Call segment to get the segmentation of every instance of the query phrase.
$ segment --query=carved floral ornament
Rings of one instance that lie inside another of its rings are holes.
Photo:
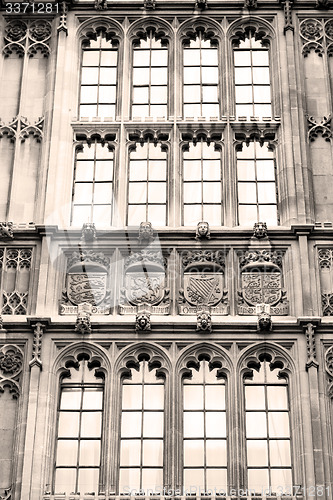
[[[325,53],[330,56],[333,54],[333,19],[325,19],[309,18],[304,20],[300,24],[300,34],[303,47],[302,50],[302,54],[306,57],[312,50],[320,56],[321,56]]]
[[[63,292],[60,307],[60,314],[77,314],[79,305],[83,303],[88,303],[92,305],[92,314],[109,314],[110,310],[110,293],[108,279],[110,263],[110,258],[105,256],[103,252],[97,252],[93,250],[87,250],[81,249],[77,252],[74,252],[69,256],[67,265],[66,288]]]
[[[225,253],[220,250],[190,250],[182,252],[181,258],[183,269],[183,287],[179,292],[179,314],[198,314],[199,311],[204,310],[212,314],[223,315],[228,314],[229,307],[228,306],[227,292],[224,288],[224,277]]]
[[[46,57],[48,57],[50,53],[50,45],[49,47],[52,29],[51,22],[41,19],[25,22],[17,19],[15,20],[10,20],[5,27],[5,45],[3,49],[3,54],[8,58],[14,51],[22,58],[26,53],[29,57],[33,57],[39,51]]]
[[[23,353],[21,349],[14,345],[8,344],[0,348],[0,396],[7,388],[15,400],[20,394],[20,377],[23,367]]]
[[[279,370],[279,378],[284,378],[288,380],[289,377],[292,372],[292,368],[287,356],[284,355],[280,347],[275,346],[271,343],[264,342],[255,346],[255,349],[251,348],[247,353],[245,353],[241,361],[239,370],[242,377],[247,378],[252,378],[254,369],[259,372],[262,362],[267,361],[271,370],[278,368]]]
[[[328,375],[328,394],[333,400],[333,346],[332,346],[327,349],[327,350],[325,354],[325,368]]]
[[[30,137],[33,137],[38,143],[42,141],[43,137],[44,117],[40,117],[32,124],[28,121],[26,117],[20,116],[18,115],[6,124],[0,121],[0,140],[5,134],[13,143],[17,138],[23,142]]]
[[[289,304],[286,298],[286,293],[282,286],[282,263],[283,253],[279,251],[263,250],[250,250],[245,252],[239,256],[240,266],[240,271],[241,289],[238,293],[238,314],[243,315],[253,315],[257,314],[257,306],[262,304],[270,306],[270,310],[264,312],[274,315],[287,315],[289,312]]]
[[[323,316],[333,316],[333,249],[329,248],[322,248],[318,250],[318,256],[320,272],[321,291],[321,295],[322,309]]]

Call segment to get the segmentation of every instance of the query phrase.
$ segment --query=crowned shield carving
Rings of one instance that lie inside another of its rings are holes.
[[[281,299],[282,295],[281,278],[280,273],[272,273],[268,274],[262,273],[250,273],[244,272],[242,275],[242,291],[244,300],[250,305],[254,306],[261,303],[273,305],[277,304]]]
[[[127,299],[130,303],[137,305],[146,304],[155,305],[162,301],[164,295],[165,283],[164,285],[165,277],[164,273],[142,273],[139,272],[135,273],[127,273],[125,279],[125,291]]]
[[[107,282],[107,273],[69,273],[67,276],[67,295],[69,299],[73,304],[78,305],[85,302],[89,303],[95,306],[101,303],[106,296]]]
[[[184,276],[184,296],[187,302],[193,306],[197,307],[202,305],[213,306],[217,305],[222,298],[223,294],[223,290],[222,275],[217,273],[208,273],[204,274],[192,273],[186,273]]]

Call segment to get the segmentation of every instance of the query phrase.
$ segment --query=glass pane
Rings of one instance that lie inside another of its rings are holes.
[[[271,472],[271,482],[272,492],[276,491],[277,492],[281,491],[281,486],[283,491],[290,490],[292,487],[293,482],[292,481],[292,477],[291,470],[289,469],[272,469]]]
[[[113,162],[111,161],[96,161],[95,180],[98,181],[112,181],[113,167]]]
[[[201,89],[200,85],[188,85],[184,86],[184,102],[187,103],[196,103],[201,102]]]
[[[75,183],[74,203],[78,204],[81,203],[87,204],[92,203],[92,183]]]
[[[105,204],[110,203],[112,199],[112,183],[108,183],[104,182],[105,183],[96,183],[94,189],[94,203],[98,203]]]
[[[114,118],[115,116],[115,105],[110,105],[100,104],[98,107],[98,116],[102,118],[107,118],[105,117]]]
[[[184,466],[204,466],[204,440],[184,440]]]
[[[151,102],[152,104],[165,103],[167,102],[167,87],[165,86],[153,86],[155,87],[151,87]]]
[[[197,225],[197,224],[201,219],[202,221],[202,212],[201,205],[187,205],[185,206],[184,207],[184,225],[187,226],[192,226]]]
[[[206,415],[206,437],[226,437],[226,416],[224,412],[207,412]]]
[[[154,105],[152,104],[150,108],[150,116],[155,117],[165,117],[167,114],[167,106],[165,105]]]
[[[166,162],[164,161],[150,161],[149,164],[149,179],[152,180],[166,180]]]
[[[202,59],[202,64],[205,66],[217,66],[218,64],[218,52],[216,48],[212,48],[208,49],[202,49],[201,53]]]
[[[184,116],[187,117],[196,117],[201,116],[201,109],[200,104],[194,104],[186,105],[185,103],[184,108]]]
[[[237,117],[244,116],[248,118],[248,117],[253,116],[253,106],[251,105],[241,105],[237,104],[236,107],[236,113]]]
[[[59,417],[58,437],[78,437],[79,427],[79,412],[60,412]]]
[[[89,206],[77,206],[73,208],[72,225],[74,226],[78,226],[89,220],[91,217],[91,207]]]
[[[101,434],[101,412],[89,412],[81,414],[81,437],[99,437]]]
[[[81,103],[96,103],[97,101],[97,87],[95,86],[82,86],[81,89]]]
[[[80,409],[81,397],[81,390],[73,389],[65,389],[67,390],[62,390],[61,397],[60,409]]]
[[[166,201],[166,185],[165,183],[155,182],[150,182],[148,185],[148,202],[151,203],[165,203]]]
[[[132,108],[132,113],[133,117],[145,117],[149,116],[149,106],[147,105],[133,105]]]
[[[152,386],[146,385],[144,389],[144,408],[147,409],[163,409],[164,407],[164,386],[162,385],[158,385]]]
[[[111,205],[95,205],[93,209],[93,222],[97,223],[102,227],[106,227],[110,225],[111,221]]]
[[[193,67],[195,68],[187,67],[189,68],[184,68],[184,84],[200,84],[200,68]]]
[[[99,64],[99,60],[100,52],[98,51],[92,50],[94,51],[88,50],[84,50],[82,56],[82,65],[85,66],[98,66]]]
[[[227,466],[227,461],[226,442],[225,440],[207,440],[206,443],[207,465],[210,466]]]
[[[58,440],[57,447],[57,453],[56,462],[57,466],[76,466],[77,462],[78,440]]]
[[[263,412],[246,412],[246,434],[248,438],[262,437],[266,437],[267,435],[266,414]]]
[[[166,223],[166,206],[160,205],[149,205],[148,208],[148,219],[153,225],[158,226],[164,226]]]
[[[80,449],[79,460],[80,466],[84,465],[85,466],[100,466],[100,440],[80,440]]]
[[[167,66],[168,62],[168,50],[166,49],[162,49],[160,50],[152,50],[151,55],[151,65],[154,66]]]
[[[139,225],[140,223],[141,222],[146,220],[146,206],[144,205],[133,205],[128,207],[128,225]]]
[[[83,393],[83,401],[82,408],[85,409],[96,409],[94,410],[102,409],[103,396],[103,392],[99,390],[100,391],[98,391],[94,389],[85,389]]]
[[[207,489],[208,489],[212,490],[214,496],[215,489],[220,492],[221,492],[222,495],[227,493],[227,470],[225,469],[208,469],[206,470],[207,482]]]
[[[259,205],[259,220],[263,220],[266,221],[267,225],[271,225],[272,226],[277,225],[277,207],[273,205],[269,206],[265,205],[261,205],[260,207]]]
[[[268,416],[269,430],[269,437],[290,437],[289,428],[289,416],[287,412],[269,412]]]
[[[246,409],[251,409],[249,410],[258,409],[265,409],[265,397],[264,386],[245,386],[245,403]]]
[[[143,433],[144,437],[163,437],[163,430],[164,416],[163,412],[144,412]]]
[[[239,203],[256,203],[256,184],[254,183],[245,183],[243,182],[238,184],[238,197]]]
[[[57,469],[56,472],[55,485],[54,489],[55,493],[62,493],[64,492],[68,494],[75,491],[76,469]]]
[[[184,409],[186,410],[199,409],[203,409],[204,398],[203,395],[204,395],[203,386],[196,386],[184,385],[183,389],[184,393]]]
[[[150,66],[150,51],[148,50],[134,50],[133,53],[133,66],[146,66],[146,67]]]
[[[218,160],[203,160],[203,179],[206,180],[220,180],[221,178],[221,168],[220,161]]]
[[[250,86],[237,86],[235,90],[236,96],[236,102],[239,103],[250,103],[253,101],[252,92],[252,87]]]
[[[151,84],[154,85],[167,85],[167,68],[151,68]]]
[[[200,51],[197,49],[191,49],[185,48],[184,51],[184,66],[200,66]]]
[[[101,66],[116,66],[117,64],[117,52],[115,51],[102,51],[101,54]]]
[[[237,160],[238,181],[239,180],[255,180],[255,165],[254,161],[248,160]]]
[[[142,386],[134,385],[123,385],[122,400],[122,408],[125,409],[141,409],[142,407]]]
[[[268,55],[268,51],[266,50],[260,50],[256,51],[253,51],[252,54],[252,60],[253,66],[268,66],[269,64]]]
[[[144,203],[146,202],[147,192],[147,186],[145,182],[133,182],[129,184],[129,202],[132,203]]]
[[[256,84],[269,84],[270,82],[269,68],[267,67],[255,67],[252,69],[253,73],[253,83]]]
[[[271,182],[261,182],[257,184],[258,190],[258,199],[259,203],[272,203],[276,202],[276,188],[275,183]]]
[[[267,441],[265,440],[247,440],[247,466],[268,466],[268,462]]]
[[[121,433],[121,437],[141,437],[141,412],[122,412]]]
[[[271,160],[258,160],[257,163],[257,176],[258,180],[270,180],[275,181],[275,179],[274,162]]]
[[[163,469],[143,469],[142,472],[142,488],[146,491],[149,489],[155,491],[159,488],[160,488],[163,483]]]
[[[137,439],[123,440],[125,439],[121,440],[120,461],[120,466],[139,466],[141,458],[141,441]]]
[[[149,88],[147,87],[134,87],[133,90],[133,102],[136,103],[142,103],[144,104],[149,102],[148,94]]]
[[[201,162],[199,161],[188,161],[184,160],[184,180],[201,180]]]
[[[217,386],[206,386],[205,393],[206,399],[205,403],[206,409],[211,410],[215,409],[216,410],[224,410],[225,408],[225,387],[221,385],[220,386],[216,385]]]
[[[203,71],[202,72],[202,83],[205,84],[218,84],[219,77],[218,72],[218,68],[216,67],[205,67]]]
[[[259,103],[270,103],[271,101],[271,96],[270,87],[268,86],[254,86],[253,90],[254,92],[254,102]]]
[[[251,66],[251,62],[250,51],[239,51],[235,50],[234,52],[234,56],[235,66]]]
[[[202,469],[185,469],[184,472],[184,488],[196,494],[199,489],[204,489],[204,470]]]
[[[283,409],[288,410],[287,391],[286,387],[280,387],[268,386],[267,389],[268,408],[271,410],[274,409]]]
[[[100,84],[109,85],[115,85],[117,80],[117,73],[116,68],[100,68],[100,76],[99,80]]]
[[[98,68],[82,68],[81,84],[97,84],[98,82]]]
[[[203,412],[184,412],[184,437],[204,437],[204,416]]]
[[[149,85],[149,70],[148,72],[146,68],[133,68],[133,84],[136,85]]]
[[[217,226],[221,225],[221,205],[204,205],[203,208],[203,220],[208,221],[210,225],[215,226],[213,225]]]
[[[163,440],[143,440],[143,466],[163,466]]]
[[[140,469],[120,469],[120,473],[119,488],[120,493],[123,492],[128,494],[132,489],[135,490],[139,490],[140,488]]]
[[[100,86],[99,89],[99,100],[98,98],[99,103],[114,103],[116,100],[116,87],[114,86]]]
[[[89,181],[93,179],[93,175],[94,163],[93,161],[77,161],[76,163],[75,176],[75,180],[78,181]]]
[[[255,221],[256,222],[258,221],[257,210],[256,206],[252,206],[247,205],[243,206],[239,206],[239,225],[253,225]],[[262,219],[266,221],[268,219]]]
[[[270,450],[270,466],[290,466],[291,464],[290,448],[290,444],[289,440],[270,440],[269,444]]]
[[[136,180],[143,180],[147,179],[147,161],[145,160],[136,161],[131,159],[130,164],[130,179],[131,181]]]
[[[89,492],[93,492],[98,493],[99,473],[99,469],[79,469],[78,482],[78,491],[84,494]]]
[[[254,107],[254,116],[263,117],[268,117],[272,116],[272,114],[271,105],[267,104],[255,104]]]
[[[235,68],[235,83],[238,84],[244,84],[242,85],[250,84],[252,83],[251,72],[251,68]]]
[[[248,487],[249,489],[253,489],[258,493],[262,494],[261,493],[263,489],[268,489],[269,485],[268,470],[266,469],[249,469],[248,472]]]
[[[204,182],[203,185],[203,202],[206,203],[210,202],[213,203],[221,203],[222,197],[221,187],[221,183],[211,182]]]
[[[187,203],[200,203],[202,200],[201,188],[202,189],[201,183],[197,183],[189,182],[184,184],[184,202]]]

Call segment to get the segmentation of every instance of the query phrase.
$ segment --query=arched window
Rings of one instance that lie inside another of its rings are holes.
[[[272,493],[286,490],[292,486],[291,448],[288,391],[288,381],[286,377],[280,374],[280,368],[271,366],[267,360],[263,360],[259,367],[254,369],[251,376],[246,376],[244,382],[246,425],[245,423],[247,455],[248,488],[260,492],[271,489]]]
[[[155,37],[152,31],[149,31],[146,38],[134,43],[133,52],[133,79],[132,102],[132,117],[167,117],[168,89],[168,49],[165,39],[162,40]]]
[[[86,222],[95,222],[103,226],[111,226],[113,191],[113,179],[114,159],[113,146],[105,145],[96,139],[91,142],[85,142],[77,148],[74,172],[74,176],[72,200],[72,210],[71,225],[80,226]]]
[[[99,493],[99,479],[101,463],[101,452],[104,382],[103,374],[96,371],[96,366],[84,359],[77,363],[73,362],[61,382],[61,388],[58,406],[58,421],[54,492],[65,492],[69,494],[73,492],[92,492]]]
[[[206,141],[202,138],[197,142],[186,143],[183,147],[183,204],[184,208],[183,223],[186,227],[195,225],[200,221],[207,221],[210,225],[214,225],[218,226],[222,225],[222,201],[223,197],[221,149],[215,143]]]
[[[207,39],[200,30],[196,37],[190,40],[186,39],[183,43],[183,111],[184,118],[189,117],[203,117],[208,118],[213,117],[220,118],[219,103],[219,80],[218,47],[216,39]]]
[[[238,189],[238,213],[239,225],[252,225],[256,222],[263,221],[272,226],[278,225],[277,199],[276,172],[274,153],[268,143],[261,144],[256,138],[252,141],[239,147],[237,151],[237,167]]]
[[[220,376],[217,368],[212,368],[207,360],[203,359],[198,366],[191,367],[192,377],[183,379],[183,409],[184,413],[183,436],[183,468],[184,472],[183,487],[193,494],[200,495],[200,491],[219,490],[226,492],[227,484],[227,445],[225,379]]]
[[[94,39],[84,40],[83,47],[81,73],[80,104],[79,114],[81,118],[86,118],[97,117],[104,118],[108,117],[114,119],[116,115],[117,89],[117,72],[118,56],[117,41],[108,40],[104,33],[100,32]]]
[[[149,364],[148,359],[143,359],[139,364],[131,369],[131,377],[123,379],[122,391],[121,435],[120,452],[120,469],[119,492],[124,493],[136,490],[155,491],[163,485],[164,415],[164,379]]]
[[[138,142],[130,148],[129,161],[128,200],[128,206],[127,225],[138,225],[142,222],[148,221],[157,226],[165,226],[167,223],[167,193],[168,189],[167,182],[167,147],[160,142],[153,141],[149,136],[145,141]]]
[[[262,118],[272,116],[271,101],[270,71],[269,62],[269,51],[268,46],[261,41],[255,38],[250,31],[244,39],[237,42],[237,46],[234,46],[235,95],[236,109],[236,118],[245,116],[248,120],[252,116]]]

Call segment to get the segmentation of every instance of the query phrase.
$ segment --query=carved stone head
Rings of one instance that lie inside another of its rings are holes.
[[[261,312],[258,316],[258,330],[262,332],[269,331],[273,330],[272,329],[272,322],[271,315],[265,312]]]
[[[261,239],[267,237],[267,224],[264,222],[258,222],[254,224],[253,231],[254,231],[253,236],[258,239]]]
[[[90,318],[92,311],[92,305],[89,303],[82,303],[78,305],[78,307],[77,318],[75,327],[75,331],[79,333],[91,333],[91,323]]]
[[[141,311],[143,312],[137,314],[136,319],[136,331],[151,331],[150,314],[148,311]]]
[[[210,331],[212,330],[211,317],[210,313],[207,311],[201,310],[203,311],[198,311],[197,316],[197,331]]]
[[[139,232],[139,242],[142,243],[142,242],[149,243],[153,238],[154,231],[151,223],[149,222],[142,222],[140,223]]]
[[[204,221],[200,221],[197,225],[196,232],[196,239],[204,239],[202,238],[210,239],[210,234],[209,223]]]
[[[95,224],[91,222],[86,222],[88,223],[84,223],[82,229],[82,233],[81,240],[89,241],[93,241],[96,237],[96,229]]]

